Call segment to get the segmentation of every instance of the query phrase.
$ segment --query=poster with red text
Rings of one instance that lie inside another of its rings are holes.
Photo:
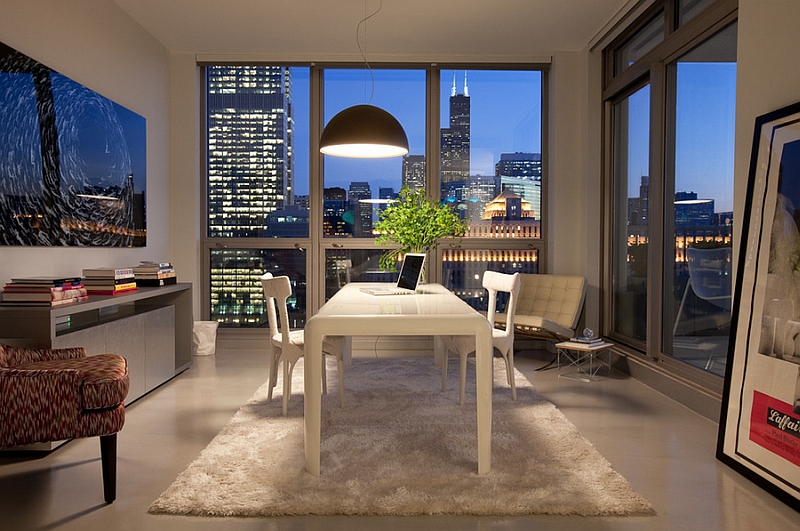
[[[734,294],[731,336],[724,389],[717,453],[718,458],[800,511],[800,103],[757,118],[745,209]]]

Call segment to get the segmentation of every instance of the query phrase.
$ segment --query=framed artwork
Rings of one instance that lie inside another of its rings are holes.
[[[146,123],[144,118],[14,49],[0,43],[0,246],[94,246],[137,247],[146,245],[145,192],[146,182]]]
[[[718,458],[800,511],[800,102],[759,117],[756,121],[742,231],[742,236],[734,297],[731,333],[717,449]]]

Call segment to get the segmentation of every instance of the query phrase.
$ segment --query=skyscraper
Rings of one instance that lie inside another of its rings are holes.
[[[324,199],[323,224],[323,233],[327,236],[346,236],[352,233],[344,219],[346,211],[346,189],[339,187],[324,188],[323,199]]]
[[[217,66],[207,68],[207,120],[208,236],[213,237],[254,237],[305,236],[309,233],[307,211],[303,212],[292,206],[293,172],[292,143],[293,128],[290,68],[275,66]],[[266,269],[276,263],[282,264],[281,272],[299,279],[300,266],[287,267],[291,260],[287,253],[248,249],[216,249],[211,252],[210,280],[211,318],[231,326],[256,326],[264,321],[263,300],[259,279]],[[305,287],[301,281],[296,287],[299,292]]]
[[[373,204],[369,201],[361,201],[372,199],[371,187],[369,182],[363,182],[355,181],[350,183],[348,193],[348,197],[350,208],[353,213],[353,235],[356,237],[370,237],[372,233]]]
[[[424,155],[409,155],[404,155],[402,162],[402,186],[407,186],[413,190],[425,187],[426,160]]]
[[[263,235],[269,213],[292,204],[292,131],[291,76],[289,67],[269,66],[217,66],[207,68],[208,164],[208,224],[209,236],[236,237],[259,237]]]
[[[457,181],[468,181],[470,174],[470,98],[468,92],[467,79],[465,71],[464,86],[463,94],[457,94],[456,78],[454,72],[453,84],[450,99],[450,119],[448,128],[442,128],[440,136],[441,144],[441,181],[443,185]]]
[[[502,153],[499,160],[495,165],[495,174],[498,176],[508,176],[517,177],[541,181],[542,175],[542,162],[540,153],[534,153],[516,152],[514,153]]]

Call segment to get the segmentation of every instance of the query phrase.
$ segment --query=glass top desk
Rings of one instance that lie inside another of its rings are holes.
[[[492,369],[492,330],[486,318],[440,284],[426,284],[419,286],[416,294],[379,296],[370,295],[359,291],[363,287],[390,287],[395,284],[349,283],[336,293],[305,325],[304,398],[305,468],[312,475],[320,475],[321,376],[323,357],[321,348],[323,336],[393,335],[474,335],[476,339],[476,393],[477,409],[478,473],[489,473],[491,466]]]

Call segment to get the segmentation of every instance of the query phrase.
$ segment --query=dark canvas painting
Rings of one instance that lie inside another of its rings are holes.
[[[0,42],[0,245],[31,246],[96,246],[137,247],[146,245],[145,192],[146,178],[146,124],[144,118]]]

